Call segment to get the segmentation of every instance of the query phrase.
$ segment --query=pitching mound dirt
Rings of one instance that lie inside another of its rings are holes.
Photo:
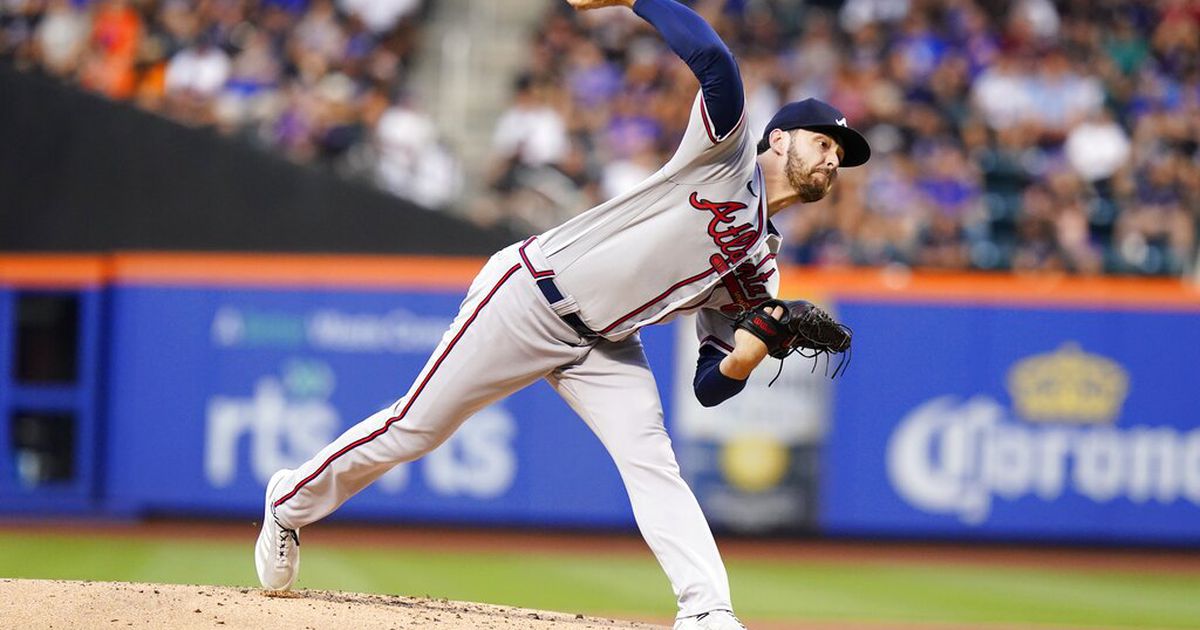
[[[407,630],[548,630],[554,628],[577,630],[624,628],[654,630],[661,626],[543,611],[442,600],[409,597],[306,590],[274,596],[258,589],[187,585],[0,579],[0,627],[36,630],[56,629],[139,628],[262,630]]]

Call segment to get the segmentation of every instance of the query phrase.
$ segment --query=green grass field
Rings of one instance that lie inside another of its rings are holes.
[[[1189,572],[1120,571],[973,565],[960,563],[850,563],[731,558],[728,563],[739,615],[748,620],[853,620],[887,622],[1002,623],[1017,627],[1048,625],[1106,628],[1200,628],[1200,574]],[[668,619],[673,615],[670,587],[648,552],[594,555],[560,551],[538,553],[421,551],[402,548],[373,549],[319,545],[304,548],[300,588],[431,596],[611,616]],[[255,585],[249,540],[167,540],[0,531],[0,577],[245,585]]]

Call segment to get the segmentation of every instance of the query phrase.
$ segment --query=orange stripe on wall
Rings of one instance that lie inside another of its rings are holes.
[[[1083,278],[1057,274],[1020,275],[995,273],[941,273],[928,271],[917,273],[884,269],[820,270],[791,268],[783,270],[781,293],[792,298],[811,294],[903,302],[917,301],[992,304],[1016,306],[1043,306],[1163,308],[1200,311],[1200,285],[1171,278],[1091,277]]]
[[[18,255],[0,255],[0,285],[37,288],[75,288],[101,285],[108,277],[106,260],[100,256],[78,255],[62,255],[20,254]]]
[[[250,286],[383,289],[467,287],[486,261],[478,258],[325,255],[124,253],[113,256],[113,280],[122,284]]]
[[[136,285],[289,288],[334,288],[387,290],[422,289],[465,290],[486,260],[478,258],[391,256],[188,253],[119,253],[111,255],[0,255],[0,285],[38,287],[94,286],[107,282]],[[1093,306],[1101,308],[1160,308],[1200,312],[1200,285],[1169,278],[1133,278],[1115,277],[1079,278],[1062,275],[1024,275],[981,273],[910,272],[881,269],[822,270],[794,267],[782,268],[782,295],[820,300],[838,297],[906,302],[968,303],[1043,306]]]

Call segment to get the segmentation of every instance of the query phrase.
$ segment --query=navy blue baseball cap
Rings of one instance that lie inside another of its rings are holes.
[[[790,103],[781,108],[771,120],[765,129],[760,147],[760,153],[766,150],[766,145],[770,132],[775,129],[785,130],[802,129],[823,133],[832,137],[840,143],[844,154],[839,166],[846,167],[858,166],[867,162],[870,156],[870,146],[862,134],[848,126],[845,116],[833,106],[812,97],[804,100]]]

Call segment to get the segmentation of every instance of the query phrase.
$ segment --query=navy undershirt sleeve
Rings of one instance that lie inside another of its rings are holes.
[[[673,0],[637,0],[633,8],[636,13],[652,25],[661,35],[670,48],[687,64],[700,82],[706,108],[715,133],[720,138],[731,132],[741,118],[744,106],[744,91],[737,64],[732,54],[707,22],[691,9]]]
[[[719,365],[722,359],[726,356],[724,352],[710,346],[701,346],[694,383],[695,396],[704,407],[713,407],[732,397],[744,389],[746,381],[729,377],[720,372]]]

